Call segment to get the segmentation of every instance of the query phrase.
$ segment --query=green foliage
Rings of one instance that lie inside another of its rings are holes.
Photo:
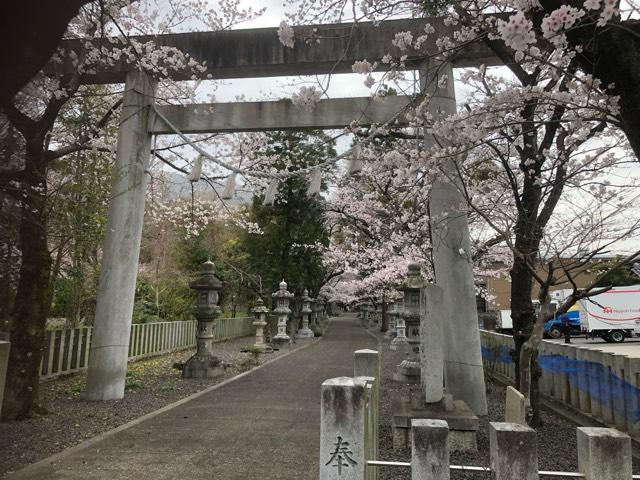
[[[177,321],[193,319],[193,309],[194,305],[192,293],[188,286],[186,278],[182,278],[177,276],[173,279],[153,281],[142,275],[137,280],[133,317],[133,323],[148,323],[162,321]]]
[[[319,291],[326,273],[321,261],[322,249],[328,245],[329,240],[325,225],[325,200],[319,195],[307,196],[308,180],[304,178],[291,178],[280,184],[276,201],[273,206],[264,206],[262,197],[255,197],[248,212],[249,221],[257,223],[264,233],[260,235],[244,233],[241,242],[249,269],[261,277],[263,292],[267,294],[276,290],[280,281],[284,279],[288,282],[291,290],[299,294],[305,287],[314,295]],[[265,154],[276,157],[275,166],[281,170],[295,170],[320,163],[335,154],[333,143],[323,132],[275,132],[270,135],[271,142]]]
[[[629,266],[625,266],[609,272],[598,282],[597,287],[616,286],[626,286],[640,283],[640,279],[631,271]],[[611,260],[609,260],[598,263],[590,269],[598,275],[599,275],[609,270],[613,265],[621,260],[621,256]]]
[[[177,262],[180,269],[186,272],[195,272],[199,270],[202,263],[215,257],[214,253],[210,245],[208,245],[203,234],[186,238],[183,236],[179,237],[177,248]]]
[[[95,298],[100,264],[100,248],[104,237],[107,218],[107,211],[111,187],[112,153],[80,149],[51,162],[48,178],[48,232],[53,252],[51,257],[56,259],[52,269],[52,311],[53,315],[67,318],[71,324],[77,324],[82,318],[93,319]],[[68,102],[58,120],[69,144],[80,143],[79,139],[92,137],[96,118],[103,116],[105,107],[101,94],[105,92],[104,87],[90,87],[87,91],[98,96],[85,95]],[[105,127],[106,135],[115,134],[116,122]]]
[[[83,318],[92,318],[95,311],[95,304],[97,284],[97,272],[92,275],[88,275],[83,279],[82,275],[84,268],[69,268],[66,276],[53,278],[52,285],[54,296],[50,312],[50,316],[55,317],[61,317],[77,321]]]
[[[140,389],[144,388],[144,383],[141,381],[134,378],[130,378],[132,379],[127,379],[125,383],[125,389],[127,390],[131,390]]]

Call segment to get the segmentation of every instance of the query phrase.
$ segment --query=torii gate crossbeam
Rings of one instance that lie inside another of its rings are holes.
[[[436,38],[446,35],[453,39],[454,27],[446,26],[442,18],[404,19],[382,21],[377,26],[370,22],[360,22],[356,24],[330,24],[295,27],[296,35],[313,40],[308,43],[303,40],[296,41],[293,48],[286,47],[279,42],[276,28],[239,29],[214,32],[196,32],[136,37],[131,37],[132,41],[143,43],[152,42],[159,47],[164,46],[176,48],[198,61],[206,63],[207,70],[201,73],[201,78],[221,79],[308,75],[318,75],[330,73],[351,73],[353,63],[358,60],[380,61],[387,53],[397,58],[407,55],[405,63],[409,69],[416,69],[428,53],[434,54],[440,52],[435,43]],[[455,68],[502,64],[493,52],[482,42],[472,42],[448,58]],[[124,83],[127,73],[136,67],[122,58],[113,65],[92,67],[96,72],[83,75],[83,84],[93,84]],[[83,43],[77,40],[62,41],[62,63],[49,66],[47,72],[57,74],[71,74],[77,72],[69,53],[74,50],[78,58],[82,58]],[[396,33],[410,31],[416,39],[424,33],[424,27],[428,22],[437,32],[428,36],[421,51],[401,51],[391,43]],[[169,77],[175,80],[191,80],[193,71],[169,71]],[[110,40],[99,39],[94,41],[94,45],[109,49],[115,48]],[[378,70],[385,70],[385,65],[381,64]]]

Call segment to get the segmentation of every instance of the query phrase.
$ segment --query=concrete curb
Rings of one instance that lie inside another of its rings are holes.
[[[57,462],[72,454],[88,448],[101,441],[114,435],[137,425],[199,397],[251,374],[263,368],[288,356],[308,348],[316,344],[322,340],[323,336],[311,340],[307,343],[268,361],[252,369],[235,376],[175,402],[137,418],[127,423],[106,432],[100,434],[77,445],[68,448],[27,466],[10,474],[5,477],[7,480],[23,478],[35,478],[28,475],[31,471]],[[328,329],[331,320],[326,323]]]

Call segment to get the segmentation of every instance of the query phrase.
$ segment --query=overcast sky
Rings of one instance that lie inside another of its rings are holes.
[[[215,93],[215,99],[219,102],[235,102],[238,96],[243,96],[248,100],[274,100],[291,97],[291,94],[305,82],[312,83],[315,78],[289,77],[281,77],[277,78],[241,79],[236,79],[217,82],[218,86]],[[372,92],[363,85],[364,76],[353,74],[345,74],[343,75],[334,75],[331,79],[327,93],[330,98],[342,97],[370,96]],[[267,7],[265,14],[256,19],[237,26],[234,28],[246,28],[277,27],[284,18],[284,11],[281,0],[255,0],[251,2],[244,0],[240,5],[250,5],[254,8]],[[638,243],[635,239],[618,246],[615,251],[627,251],[638,248]],[[464,87],[460,82],[456,82],[456,94],[459,104],[464,103],[465,97]],[[349,146],[351,139],[342,137],[338,145],[338,150],[342,151]],[[203,101],[211,90],[204,85],[201,92]],[[626,174],[639,175],[640,168],[633,168]],[[509,72],[505,67],[504,74],[509,76]],[[326,85],[326,80],[321,79],[322,83]]]

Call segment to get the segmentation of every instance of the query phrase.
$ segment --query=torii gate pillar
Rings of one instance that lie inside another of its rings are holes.
[[[129,72],[126,77],[125,90],[119,129],[115,164],[112,179],[112,188],[103,253],[103,260],[99,281],[95,320],[90,355],[85,399],[94,401],[120,399],[124,396],[130,330],[132,317],[144,212],[145,192],[147,186],[151,139],[149,132],[149,118],[156,89],[156,82],[143,72]]]
[[[444,342],[444,359],[445,383],[447,390],[454,398],[465,401],[476,415],[485,415],[487,411],[486,395],[478,325],[475,289],[472,266],[469,231],[465,200],[462,195],[454,161],[449,159],[442,166],[442,176],[435,180],[432,190],[430,205],[433,257],[436,285],[443,289],[444,318],[441,319]],[[420,71],[421,89],[432,96],[431,103],[439,109],[443,117],[455,114],[456,110],[453,69],[451,64],[432,60],[424,63]],[[425,147],[433,146],[435,140],[432,134],[425,134]],[[443,75],[447,76],[446,86],[438,87],[438,81]]]

